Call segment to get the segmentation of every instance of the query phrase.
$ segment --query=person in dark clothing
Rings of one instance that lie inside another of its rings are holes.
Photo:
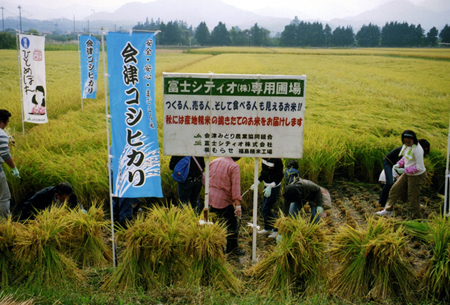
[[[278,198],[281,187],[281,182],[283,178],[283,164],[281,158],[262,158],[262,169],[259,177],[258,178],[258,185],[260,181],[264,182],[264,192],[263,190],[264,199],[262,207],[262,212],[264,220],[264,229],[259,231],[258,230],[258,234],[268,234],[270,238],[277,238],[277,233],[274,229],[274,224],[276,220],[276,217],[272,210]],[[251,187],[254,189],[254,186]]]
[[[178,198],[182,205],[186,205],[186,206],[190,203],[192,208],[200,214],[203,208],[203,204],[199,202],[199,196],[202,186],[202,181],[203,171],[205,166],[205,162],[203,157],[191,157],[189,167],[189,173],[186,181],[182,183],[178,182],[177,190],[178,194]],[[169,168],[173,171],[176,165],[179,161],[186,156],[172,156],[169,164]]]
[[[298,170],[298,164],[297,160],[293,159],[287,162],[285,171],[284,172],[285,185],[288,185],[295,181],[297,179],[301,178],[300,174]]]
[[[283,212],[286,216],[296,217],[307,201],[310,203],[311,211],[311,221],[315,221],[316,223],[320,220],[320,216],[323,212],[323,197],[322,192],[320,186],[311,181],[304,179],[298,179],[293,183],[286,186],[283,195],[284,199]]]
[[[402,148],[402,146],[401,146],[392,150],[388,153],[386,155],[384,159],[383,160],[383,164],[385,176],[385,184],[383,185],[382,190],[380,194],[379,203],[381,207],[385,207],[389,194],[389,192],[394,182],[394,179],[392,171],[393,166],[400,160],[399,154]]]
[[[65,202],[67,202],[67,206],[72,209],[79,207],[82,211],[86,211],[84,209],[78,201],[77,197],[73,190],[72,186],[66,182],[62,182],[57,185],[45,188],[40,191],[36,193],[25,202],[22,206],[20,210],[21,212],[20,219],[23,220],[27,219],[33,216],[33,213],[40,210],[44,210],[54,204],[57,205],[61,205]]]

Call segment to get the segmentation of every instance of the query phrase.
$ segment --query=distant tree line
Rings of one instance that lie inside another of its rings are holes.
[[[440,32],[436,27],[431,28],[426,34],[424,29],[419,25],[395,22],[386,23],[382,28],[374,24],[365,25],[355,34],[351,26],[344,27],[339,26],[333,30],[328,24],[304,22],[295,17],[290,24],[285,26],[284,30],[273,37],[270,36],[270,31],[260,26],[256,23],[249,29],[242,30],[236,26],[228,30],[225,24],[221,22],[210,31],[205,22],[201,22],[195,29],[184,21],[180,20],[171,21],[164,23],[159,18],[155,21],[147,18],[144,23],[139,23],[132,28],[136,30],[146,30],[161,31],[156,37],[157,45],[182,45],[219,46],[273,46],[296,47],[380,47],[421,47],[436,46],[439,41],[443,43],[450,43],[450,28],[447,23]],[[5,31],[0,33],[0,49],[16,49],[15,31]],[[49,39],[63,42],[76,39],[76,34],[60,34],[56,32],[45,36]],[[37,30],[29,30],[30,33],[39,34]]]
[[[413,24],[393,22],[387,23],[381,28],[373,24],[365,25],[355,34],[351,26],[344,27],[339,26],[333,30],[328,24],[304,22],[295,17],[291,23],[285,26],[284,31],[274,37],[270,37],[270,31],[256,24],[249,29],[242,30],[238,27],[232,27],[230,31],[222,21],[210,31],[205,22],[201,22],[194,30],[183,21],[171,21],[166,24],[158,19],[156,22],[146,20],[144,24],[139,23],[132,29],[143,30],[158,30],[162,32],[156,36],[157,43],[161,45],[186,45],[215,46],[275,46],[298,47],[347,47],[351,46],[370,47],[413,47],[436,46],[440,37],[440,42],[450,43],[450,29],[447,24],[440,32],[433,26],[426,35],[420,24],[416,26]]]

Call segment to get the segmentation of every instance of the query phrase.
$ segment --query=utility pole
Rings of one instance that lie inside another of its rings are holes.
[[[20,33],[22,33],[22,29],[21,16],[21,7],[19,4],[18,8],[19,10],[19,14],[20,28]]]
[[[73,15],[73,19],[74,31],[73,29],[74,35],[76,33],[75,26],[75,15]]]
[[[87,31],[89,35],[89,19],[88,21],[88,31]]]
[[[0,8],[2,11],[2,19],[3,31],[5,31],[4,24],[4,12],[3,14],[4,7],[0,7]]]

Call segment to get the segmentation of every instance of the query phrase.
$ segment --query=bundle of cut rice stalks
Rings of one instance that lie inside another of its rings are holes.
[[[450,302],[450,219],[447,217],[437,216],[432,221],[430,225],[430,231],[432,250],[432,257],[428,262],[424,269],[423,284],[427,291],[434,297],[445,302]]]
[[[176,286],[181,283],[186,279],[189,268],[189,260],[184,251],[186,241],[182,234],[186,221],[186,215],[178,208],[172,208],[156,207],[151,209],[147,217],[138,216],[132,226],[127,229],[122,229],[118,231],[117,240],[124,243],[124,249],[121,255],[119,264],[112,274],[105,282],[103,287],[113,289],[117,288],[122,289],[135,289],[139,287],[146,289],[153,289],[165,287],[172,285]]]
[[[79,208],[71,211],[68,215],[68,224],[72,231],[73,240],[70,245],[70,249],[71,255],[81,268],[92,267],[105,267],[112,262],[112,250],[103,242],[103,229],[107,228],[109,222],[104,220],[104,213],[101,204],[93,202],[87,213],[83,213]]]
[[[406,258],[407,249],[407,242],[402,225],[396,229],[390,220],[382,218],[376,220],[370,218],[366,229],[361,228],[343,227],[333,240],[331,252],[333,258],[339,266],[331,281],[332,285],[331,291],[348,300],[371,299],[381,302],[385,302],[390,299],[394,299],[404,302],[415,302],[417,298],[416,294],[418,286],[418,281]]]
[[[262,289],[277,294],[279,293],[282,297],[288,297],[294,293],[316,293],[322,290],[326,285],[327,273],[325,253],[326,243],[326,236],[321,224],[308,223],[300,217],[296,218],[287,217],[281,217],[275,224],[282,239],[268,256],[249,269],[246,273],[258,281]]]
[[[20,263],[20,272],[19,281],[24,280],[29,284],[37,284],[45,286],[49,286],[73,284],[77,284],[84,279],[82,271],[78,269],[75,262],[69,254],[70,244],[73,239],[71,224],[68,220],[70,212],[65,206],[58,207],[54,206],[49,209],[41,211],[33,220],[26,223],[26,230],[18,230],[14,247],[15,261]]]
[[[192,209],[185,209],[187,220],[183,235],[186,241],[185,246],[184,253],[191,259],[190,264],[190,268],[185,285],[190,284],[194,286],[210,286],[222,291],[227,290],[233,293],[237,293],[242,286],[240,280],[232,273],[230,264],[226,261],[223,249],[226,243],[226,229],[223,225],[217,224],[199,224],[199,218]]]
[[[24,225],[13,221],[9,218],[0,220],[0,267],[1,283],[0,281],[2,287],[9,285],[12,279],[17,272],[17,266],[14,260],[13,246],[16,238],[17,232],[21,230],[25,230]]]

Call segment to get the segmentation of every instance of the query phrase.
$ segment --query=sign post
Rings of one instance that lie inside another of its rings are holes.
[[[264,75],[214,74],[195,74],[163,73],[164,141],[164,155],[191,155],[208,157],[302,158],[303,149],[303,133],[306,83],[306,76]],[[255,191],[253,217],[253,260],[255,260],[256,246],[256,231],[257,193]],[[209,176],[207,171],[205,190],[205,207],[208,207]],[[257,178],[258,162],[255,162],[255,179]]]

